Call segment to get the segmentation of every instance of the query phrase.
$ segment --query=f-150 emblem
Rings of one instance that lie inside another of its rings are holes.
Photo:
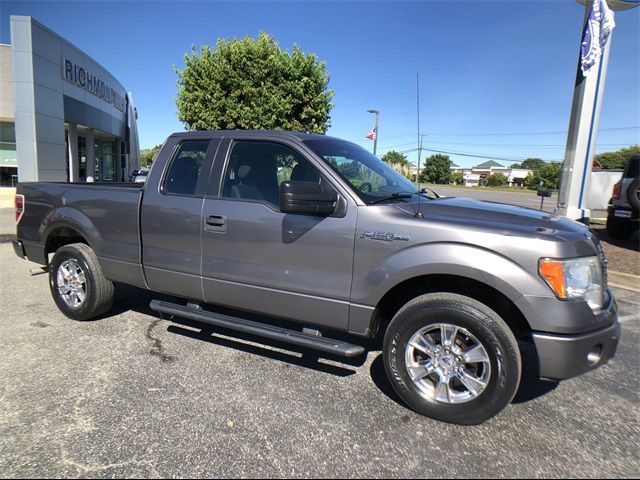
[[[389,241],[393,241],[397,240],[404,241],[409,241],[411,237],[405,236],[399,236],[394,233],[384,232],[363,232],[360,236],[360,238],[368,238],[376,240]]]

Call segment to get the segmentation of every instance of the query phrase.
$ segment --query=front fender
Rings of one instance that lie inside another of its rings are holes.
[[[387,292],[400,283],[419,276],[443,274],[469,278],[493,287],[515,303],[522,295],[547,296],[554,297],[544,282],[535,274],[531,273],[513,261],[493,251],[466,244],[446,242],[415,245],[393,253],[369,270],[359,270],[356,264],[352,293],[352,302],[363,305],[375,306]]]

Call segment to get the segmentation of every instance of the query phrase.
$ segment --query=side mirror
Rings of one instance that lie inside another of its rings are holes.
[[[280,209],[282,213],[304,214],[320,216],[329,216],[335,211],[337,202],[337,195],[335,191],[325,192],[320,184],[313,182],[291,181],[286,181],[281,183],[280,188]]]

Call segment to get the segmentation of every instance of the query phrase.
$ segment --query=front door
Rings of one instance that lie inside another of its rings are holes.
[[[206,301],[239,309],[258,312],[312,324],[340,329],[347,329],[357,208],[343,195],[339,203],[344,207],[330,217],[290,214],[283,214],[279,209],[279,185],[287,180],[319,182],[325,189],[336,189],[303,154],[290,145],[261,140],[238,140],[231,142],[226,149],[222,147],[215,163],[224,162],[220,169],[222,181],[216,196],[206,198],[203,211],[203,290]]]

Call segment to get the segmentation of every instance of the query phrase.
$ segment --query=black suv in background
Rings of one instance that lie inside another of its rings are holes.
[[[613,196],[608,207],[607,230],[609,237],[616,239],[621,239],[630,237],[638,228],[640,220],[639,216],[640,204],[640,155],[632,155],[626,163],[622,179],[614,185],[613,192]]]

